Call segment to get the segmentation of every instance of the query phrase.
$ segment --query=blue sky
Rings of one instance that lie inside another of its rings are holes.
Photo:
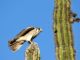
[[[53,11],[54,1],[52,0],[0,0],[0,45],[1,43],[0,47],[1,45],[0,52],[0,60],[24,60],[24,54],[25,50],[29,45],[26,43],[22,46],[20,50],[15,53],[12,52],[8,46],[8,41],[11,39],[23,29],[29,26],[41,27],[43,30],[43,31],[37,38],[36,37],[34,41],[37,42],[40,48],[41,52],[41,60],[56,60],[55,57],[55,49],[53,37],[52,26]],[[73,25],[72,23],[73,35],[74,33],[74,38],[76,53],[77,57],[76,55],[76,60],[79,60],[80,54],[79,55],[80,51],[80,46],[79,48],[80,44],[80,23],[74,23]],[[72,9],[74,13],[75,11],[78,15],[79,18],[80,16],[80,8],[79,3],[80,5],[79,1],[80,2],[79,0],[73,0],[72,3]]]

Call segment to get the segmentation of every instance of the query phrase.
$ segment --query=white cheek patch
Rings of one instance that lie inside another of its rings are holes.
[[[37,28],[37,33],[35,34],[38,34],[40,32]]]
[[[37,32],[39,32],[39,29],[36,29]]]

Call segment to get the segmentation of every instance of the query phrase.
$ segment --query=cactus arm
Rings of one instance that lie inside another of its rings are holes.
[[[38,46],[35,42],[32,42],[26,50],[25,53],[25,60],[40,60],[40,50]]]

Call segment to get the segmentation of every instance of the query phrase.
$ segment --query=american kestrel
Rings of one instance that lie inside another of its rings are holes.
[[[41,28],[29,27],[27,29],[23,29],[15,38],[8,42],[10,47],[11,47],[12,50],[15,51],[19,50],[23,43],[27,42],[26,41],[31,44],[32,40],[43,30]]]

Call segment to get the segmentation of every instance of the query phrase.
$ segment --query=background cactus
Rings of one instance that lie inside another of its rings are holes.
[[[26,50],[25,55],[25,60],[40,60],[40,50],[38,46],[35,42],[32,42]]]
[[[73,18],[71,12],[71,7],[70,9],[71,5],[70,7],[71,3],[70,0],[55,0],[54,14],[54,33],[55,37],[56,49],[56,60],[75,60],[75,53],[74,46],[73,41],[74,43],[73,39],[72,28],[70,20],[74,19]]]

